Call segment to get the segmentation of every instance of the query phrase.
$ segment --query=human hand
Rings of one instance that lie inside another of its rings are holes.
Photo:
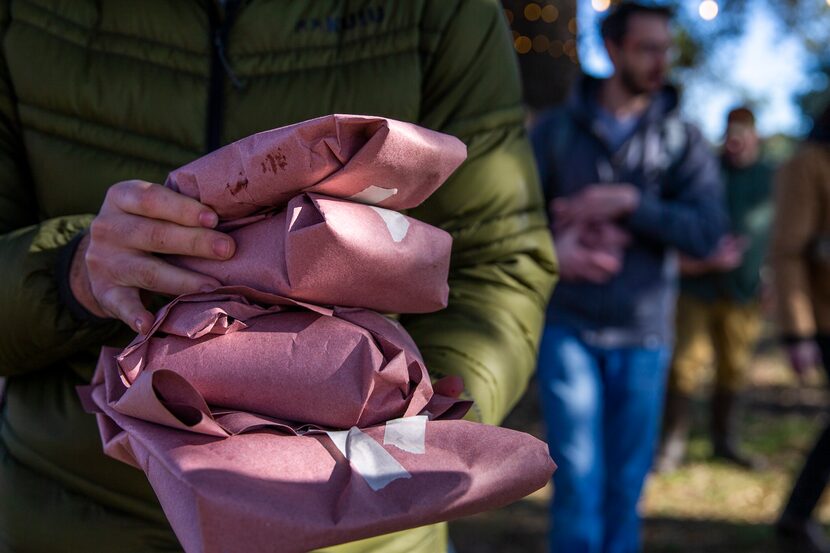
[[[594,184],[588,186],[574,196],[565,198],[558,198],[552,201],[550,207],[552,220],[558,225],[568,226],[581,223],[602,222],[612,221],[629,214],[636,209],[640,201],[640,191],[633,185],[626,183],[612,183],[608,184]]]
[[[708,257],[704,259],[698,259],[683,255],[680,258],[680,266],[682,274],[692,276],[708,273],[717,272],[725,272],[738,268],[743,260],[743,255],[746,250],[748,244],[745,238],[732,235],[728,235],[720,241],[715,251]]]
[[[609,252],[616,252],[621,254],[624,250],[631,242],[631,235],[618,225],[613,223],[604,222],[585,226],[581,234],[580,242],[584,247],[594,250],[603,250]]]
[[[437,394],[446,396],[458,399],[464,391],[464,383],[462,378],[456,375],[452,375],[441,378],[433,383],[433,391]]]
[[[622,269],[622,250],[616,251],[610,251],[603,249],[594,249],[586,246],[583,242],[584,227],[573,225],[557,231],[554,236],[561,277],[563,281],[586,281],[598,284],[602,284],[608,281]]]
[[[795,373],[799,383],[804,384],[809,373],[816,370],[822,366],[822,361],[821,352],[815,340],[806,338],[801,339],[785,344],[786,353],[792,368]]]
[[[747,240],[743,237],[731,235],[726,235],[720,242],[714,253],[706,260],[712,270],[724,272],[732,270],[740,266],[743,259],[743,255],[748,245]]]
[[[175,254],[219,260],[229,259],[234,253],[235,245],[230,236],[211,229],[218,224],[218,215],[208,207],[193,199],[156,184],[135,180],[119,182],[110,187],[99,213],[92,222],[88,233],[81,241],[73,259],[70,271],[70,285],[75,298],[95,316],[119,318],[140,334],[149,330],[154,318],[141,301],[140,292],[144,290],[171,295],[177,295],[213,289],[221,285],[216,279],[171,265],[154,254]]]

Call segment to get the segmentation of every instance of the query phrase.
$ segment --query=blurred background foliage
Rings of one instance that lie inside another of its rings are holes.
[[[830,0],[689,0],[672,2],[650,2],[674,7],[676,12],[676,45],[673,68],[673,80],[683,88],[697,88],[728,90],[733,98],[760,111],[773,108],[770,95],[781,92],[741,80],[730,67],[735,44],[744,39],[761,7],[764,11],[763,17],[775,20],[775,34],[769,48],[774,56],[778,40],[790,47],[795,40],[799,53],[799,63],[804,67],[807,83],[780,82],[778,86],[785,87],[803,122],[798,129],[785,129],[769,132],[768,154],[774,159],[781,159],[791,152],[794,141],[809,129],[810,117],[830,101]],[[567,96],[585,61],[586,44],[601,51],[595,28],[581,29],[586,20],[594,24],[617,0],[502,0],[507,25],[511,28],[514,48],[519,60],[528,108],[533,112],[561,103]],[[760,64],[758,71],[770,70]],[[714,3],[715,16],[711,17],[711,8]],[[782,50],[781,57],[789,54]]]

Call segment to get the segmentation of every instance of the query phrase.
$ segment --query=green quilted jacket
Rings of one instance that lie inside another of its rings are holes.
[[[103,456],[95,417],[82,412],[74,387],[89,380],[101,344],[123,345],[131,335],[121,323],[74,320],[59,292],[65,272],[59,269],[68,242],[89,224],[110,185],[126,178],[162,182],[167,172],[221,145],[253,133],[334,112],[377,115],[407,120],[460,137],[469,147],[469,159],[437,193],[411,214],[454,235],[449,307],[438,313],[403,318],[434,375],[461,374],[476,405],[473,417],[497,424],[521,395],[533,370],[544,310],[555,275],[555,263],[531,153],[523,129],[518,75],[502,13],[497,0],[261,0],[216,2],[192,0],[9,0],[0,2],[0,306],[0,374],[8,380],[0,428],[0,550],[16,552],[131,552],[181,551],[142,472]],[[331,549],[335,551],[397,553],[444,551],[447,526],[439,524]]]

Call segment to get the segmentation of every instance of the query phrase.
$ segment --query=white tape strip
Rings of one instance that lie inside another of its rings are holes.
[[[411,478],[411,474],[398,463],[379,443],[356,427],[352,427],[351,430],[327,432],[337,448],[349,461],[354,470],[364,478],[373,491],[377,491],[385,487],[394,480]]]
[[[399,242],[403,240],[407,234],[409,226],[409,222],[406,217],[399,213],[398,212],[374,206],[369,207],[379,214],[385,223],[391,235],[394,242]]]
[[[425,440],[426,424],[428,417],[425,415],[418,415],[388,421],[385,426],[384,439],[384,445],[392,445],[404,451],[415,454],[425,454]]]
[[[397,195],[398,189],[396,188],[388,189],[371,185],[362,191],[345,199],[366,204],[378,204],[392,196]]]

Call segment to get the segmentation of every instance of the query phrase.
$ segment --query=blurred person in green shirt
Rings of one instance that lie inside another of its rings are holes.
[[[677,342],[672,362],[664,418],[663,437],[655,468],[659,473],[677,470],[684,460],[689,432],[691,399],[707,370],[714,364],[715,371],[711,404],[711,436],[714,456],[747,468],[757,468],[761,461],[740,452],[736,427],[736,411],[761,326],[760,306],[761,272],[768,244],[773,211],[771,196],[773,169],[761,159],[761,141],[756,130],[754,113],[744,106],[729,111],[722,161],[726,208],[731,221],[731,234],[723,239],[715,253],[706,259],[681,258],[682,279],[676,319]]]

